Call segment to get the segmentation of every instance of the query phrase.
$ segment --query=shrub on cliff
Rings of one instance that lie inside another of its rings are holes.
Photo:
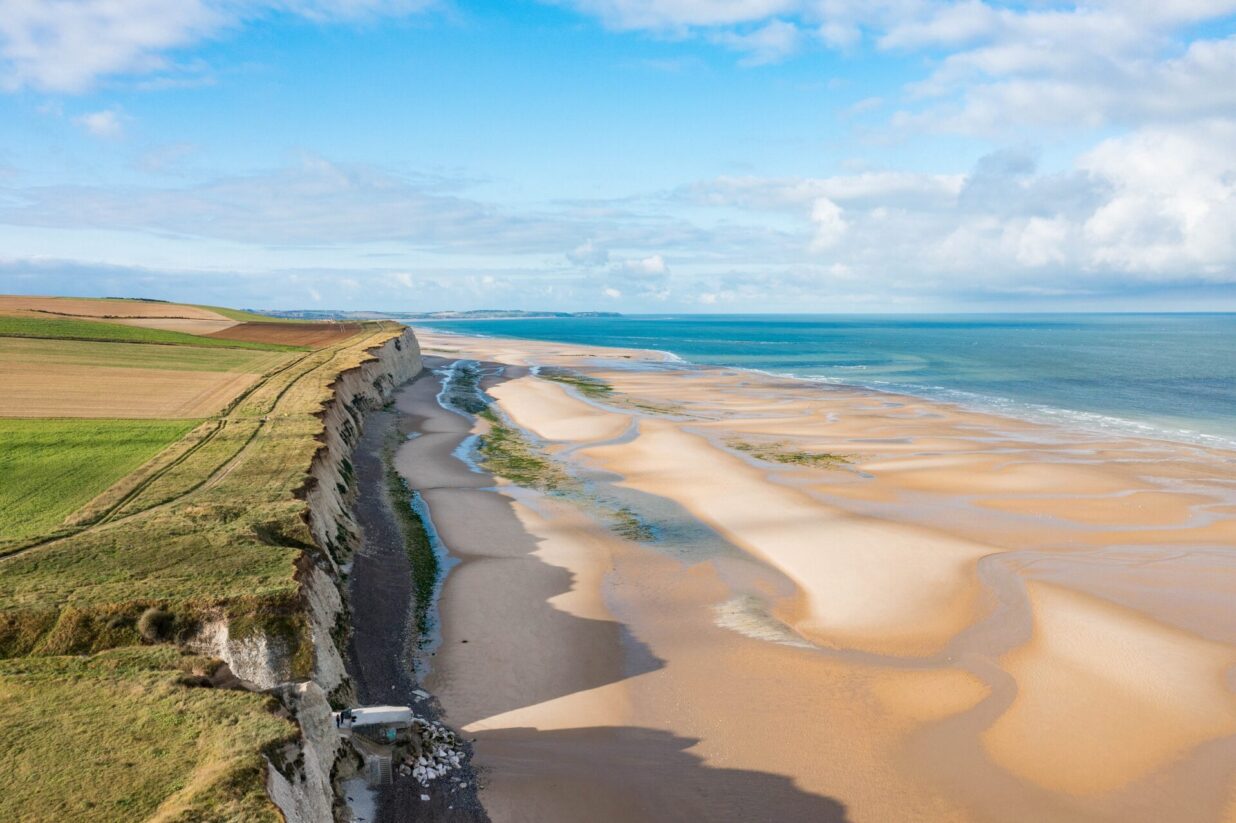
[[[137,627],[143,639],[150,643],[156,643],[163,642],[169,639],[175,624],[175,616],[170,612],[156,607],[152,607],[144,611],[138,620]]]

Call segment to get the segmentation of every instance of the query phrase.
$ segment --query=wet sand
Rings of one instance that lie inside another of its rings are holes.
[[[426,354],[492,363],[485,384],[501,412],[582,480],[584,493],[547,495],[490,478],[460,460],[460,444],[486,424],[441,408],[425,380],[400,394],[399,408],[424,420],[424,435],[402,447],[399,468],[424,496],[441,537],[460,562],[447,576],[440,599],[443,638],[427,681],[452,724],[474,738],[484,804],[493,820],[735,820],[1236,821],[1236,455],[1182,445],[1064,431],[912,398],[797,382],[728,369],[683,368],[654,353],[417,332]],[[548,364],[606,380],[613,393],[591,397],[528,372]],[[843,455],[846,464],[815,467],[758,460],[751,448]],[[655,540],[628,540],[601,513],[618,502],[637,515]]]

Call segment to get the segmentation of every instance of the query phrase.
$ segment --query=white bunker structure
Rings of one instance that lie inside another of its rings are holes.
[[[365,763],[366,776],[370,786],[387,785],[393,781],[393,764],[397,764],[400,774],[413,777],[424,785],[459,768],[463,757],[462,745],[454,733],[439,723],[416,717],[408,706],[384,706],[353,707],[332,713],[341,738],[348,741]]]

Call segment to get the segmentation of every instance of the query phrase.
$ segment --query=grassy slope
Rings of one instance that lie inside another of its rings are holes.
[[[293,357],[217,421],[169,451],[181,460],[144,478],[139,495],[123,498],[98,526],[0,558],[0,721],[0,768],[6,776],[6,791],[0,794],[0,819],[12,819],[20,799],[21,820],[142,820],[162,801],[159,820],[272,820],[277,818],[263,791],[264,772],[256,751],[289,733],[286,723],[271,718],[261,695],[192,689],[175,684],[174,655],[168,647],[143,647],[134,624],[142,612],[153,604],[172,612],[181,626],[222,613],[230,615],[234,636],[258,628],[279,633],[296,647],[293,666],[304,675],[313,661],[295,574],[298,563],[312,542],[298,495],[323,430],[318,414],[339,372],[364,362],[368,350],[403,331],[398,325],[374,326],[349,341]],[[82,764],[72,763],[73,746],[90,740],[90,757]],[[61,775],[54,767],[67,761],[78,774]]]
[[[216,348],[252,349],[270,351],[304,351],[304,348],[270,343],[261,343],[213,338],[178,332],[99,321],[60,317],[0,316],[0,337],[49,338],[142,343]]]
[[[262,789],[265,767],[260,755],[262,749],[293,737],[296,727],[265,710],[265,698],[245,692],[185,688],[176,684],[182,659],[174,650],[164,647],[119,649],[89,658],[59,657],[0,660],[0,772],[5,775],[6,790],[0,792],[0,819],[131,823],[151,817],[157,810],[170,813],[168,819],[278,821]]]
[[[88,341],[84,340],[6,337],[0,336],[0,359],[39,363],[194,371],[262,373],[288,357],[290,353],[216,347],[147,345],[139,343]]]
[[[198,424],[192,421],[66,419],[0,419],[0,494],[0,543],[43,533],[55,527],[69,515]]]

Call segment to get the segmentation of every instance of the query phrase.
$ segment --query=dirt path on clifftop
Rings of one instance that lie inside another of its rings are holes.
[[[361,704],[411,705],[419,716],[439,719],[437,707],[413,693],[419,687],[410,667],[415,638],[411,637],[410,617],[414,603],[412,572],[400,521],[392,507],[383,455],[390,438],[418,421],[401,419],[388,410],[369,413],[363,435],[352,458],[359,491],[353,512],[364,532],[362,545],[356,554],[348,584],[352,631],[349,647],[349,667]],[[448,821],[452,823],[471,823],[488,820],[476,797],[476,781],[469,767],[456,774],[469,785],[464,790],[446,781],[437,781],[425,790],[415,780],[396,776],[396,782],[379,793],[378,820],[384,823],[409,823],[413,821]],[[418,392],[435,381],[427,370],[411,386]],[[430,801],[421,801],[421,794],[428,794]]]

